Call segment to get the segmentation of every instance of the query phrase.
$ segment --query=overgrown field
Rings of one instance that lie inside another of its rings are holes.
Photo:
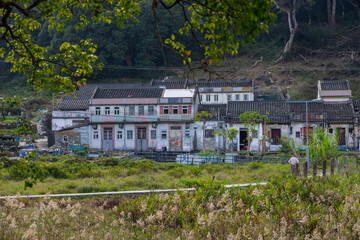
[[[171,163],[158,163],[146,160],[139,160],[108,158],[103,158],[95,160],[88,160],[80,158],[70,157],[44,157],[36,161],[37,165],[43,166],[45,170],[43,174],[46,176],[44,182],[39,182],[32,188],[28,188],[24,191],[24,180],[27,176],[26,167],[21,162],[8,161],[4,161],[0,177],[0,195],[15,195],[18,191],[22,194],[70,193],[83,192],[118,191],[130,190],[180,188],[197,187],[210,183],[219,184],[231,184],[255,182],[267,181],[270,176],[290,172],[290,166],[277,164],[264,164],[254,163],[246,165],[240,165],[222,164],[216,165],[206,164],[198,166],[194,166]]]
[[[271,179],[269,185],[239,189],[225,189],[216,184],[206,184],[193,192],[179,192],[168,195],[152,195],[129,198],[121,198],[102,200],[90,200],[76,201],[69,199],[45,199],[38,201],[31,201],[23,199],[8,199],[0,204],[0,239],[358,239],[360,235],[360,204],[359,200],[360,188],[360,177],[357,173],[342,177],[334,176],[309,178],[293,177],[285,174]]]

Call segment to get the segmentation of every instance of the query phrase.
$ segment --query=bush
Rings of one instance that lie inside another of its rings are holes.
[[[176,178],[180,178],[184,176],[185,172],[183,167],[178,167],[174,168],[170,170],[169,170],[167,174],[170,176],[172,176]]]

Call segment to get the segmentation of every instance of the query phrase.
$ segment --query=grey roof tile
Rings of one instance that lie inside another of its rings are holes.
[[[183,89],[185,88],[186,80],[180,79],[172,80],[174,79],[168,80],[170,79],[166,79],[162,80],[152,80],[150,85],[153,86],[163,86],[167,89]]]
[[[211,114],[212,114],[211,120],[214,121],[218,120],[218,116],[220,113],[220,118],[221,120],[224,118],[222,117],[226,115],[226,104],[203,104],[198,106],[198,112],[201,111],[205,111]]]
[[[72,111],[79,110],[83,111],[88,110],[90,99],[90,97],[84,96],[79,96],[77,97],[64,97],[62,101],[58,107],[58,110],[63,111]]]
[[[321,90],[329,91],[336,90],[350,90],[350,87],[347,80],[322,80],[324,81],[320,81],[321,86]]]
[[[235,81],[228,81],[218,79],[211,81],[212,80],[207,80],[189,81],[188,83],[188,87],[191,88],[195,88],[196,86],[201,87],[251,87],[253,86],[253,82],[251,80]]]
[[[159,88],[155,87],[143,87],[139,88],[115,88],[109,89],[107,88],[103,89],[104,88],[99,88],[96,92],[94,96],[95,99],[102,98],[160,98],[162,95],[164,89]]]

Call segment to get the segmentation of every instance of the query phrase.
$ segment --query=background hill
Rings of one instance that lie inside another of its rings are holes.
[[[143,4],[139,23],[128,23],[125,28],[117,28],[115,24],[99,25],[92,24],[81,30],[75,28],[75,24],[68,24],[64,32],[57,32],[53,30],[48,30],[47,24],[36,33],[34,37],[40,45],[48,46],[49,52],[55,51],[63,41],[76,43],[83,38],[91,38],[98,46],[97,53],[105,66],[104,70],[96,73],[90,78],[88,82],[148,82],[152,79],[163,78],[167,76],[195,78],[211,78],[220,77],[228,80],[245,78],[255,79],[256,85],[267,86],[279,86],[284,90],[289,86],[292,99],[313,99],[316,95],[316,87],[317,80],[330,78],[349,79],[353,92],[354,98],[360,99],[360,79],[360,0],[338,0],[334,1],[320,0],[297,0],[301,3],[296,12],[298,26],[291,51],[285,54],[280,62],[276,62],[290,36],[287,14],[274,6],[272,10],[278,15],[277,19],[271,26],[268,33],[261,34],[257,39],[257,44],[244,46],[240,48],[238,56],[226,56],[220,66],[213,66],[219,75],[210,75],[201,71],[197,71],[190,73],[184,72],[182,63],[177,57],[165,49],[160,48],[154,29],[153,16],[148,2]],[[1,60],[0,65],[0,95],[5,96],[13,95],[43,98],[52,96],[49,92],[35,93],[26,85],[24,77],[11,73],[9,65]],[[177,32],[178,26],[182,24],[178,13],[175,9],[172,19],[165,11],[160,20],[160,29],[165,38]],[[181,38],[190,48],[193,61],[199,61],[203,59],[202,50],[188,37]],[[291,1],[282,0],[276,2],[281,6],[292,9]],[[328,5],[336,2],[334,19],[332,9],[328,14]]]

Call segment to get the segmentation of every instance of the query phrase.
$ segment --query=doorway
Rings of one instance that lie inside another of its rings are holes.
[[[245,145],[247,148],[248,144],[248,136],[247,129],[245,128],[240,128],[239,135],[239,140],[240,140],[239,142],[240,150],[244,150]]]
[[[138,127],[137,130],[136,147],[136,151],[140,152],[144,151],[148,151],[148,147],[147,132],[147,128],[145,127]]]
[[[103,150],[107,150],[112,151],[114,150],[113,139],[113,128],[105,127],[107,128],[103,128]]]

